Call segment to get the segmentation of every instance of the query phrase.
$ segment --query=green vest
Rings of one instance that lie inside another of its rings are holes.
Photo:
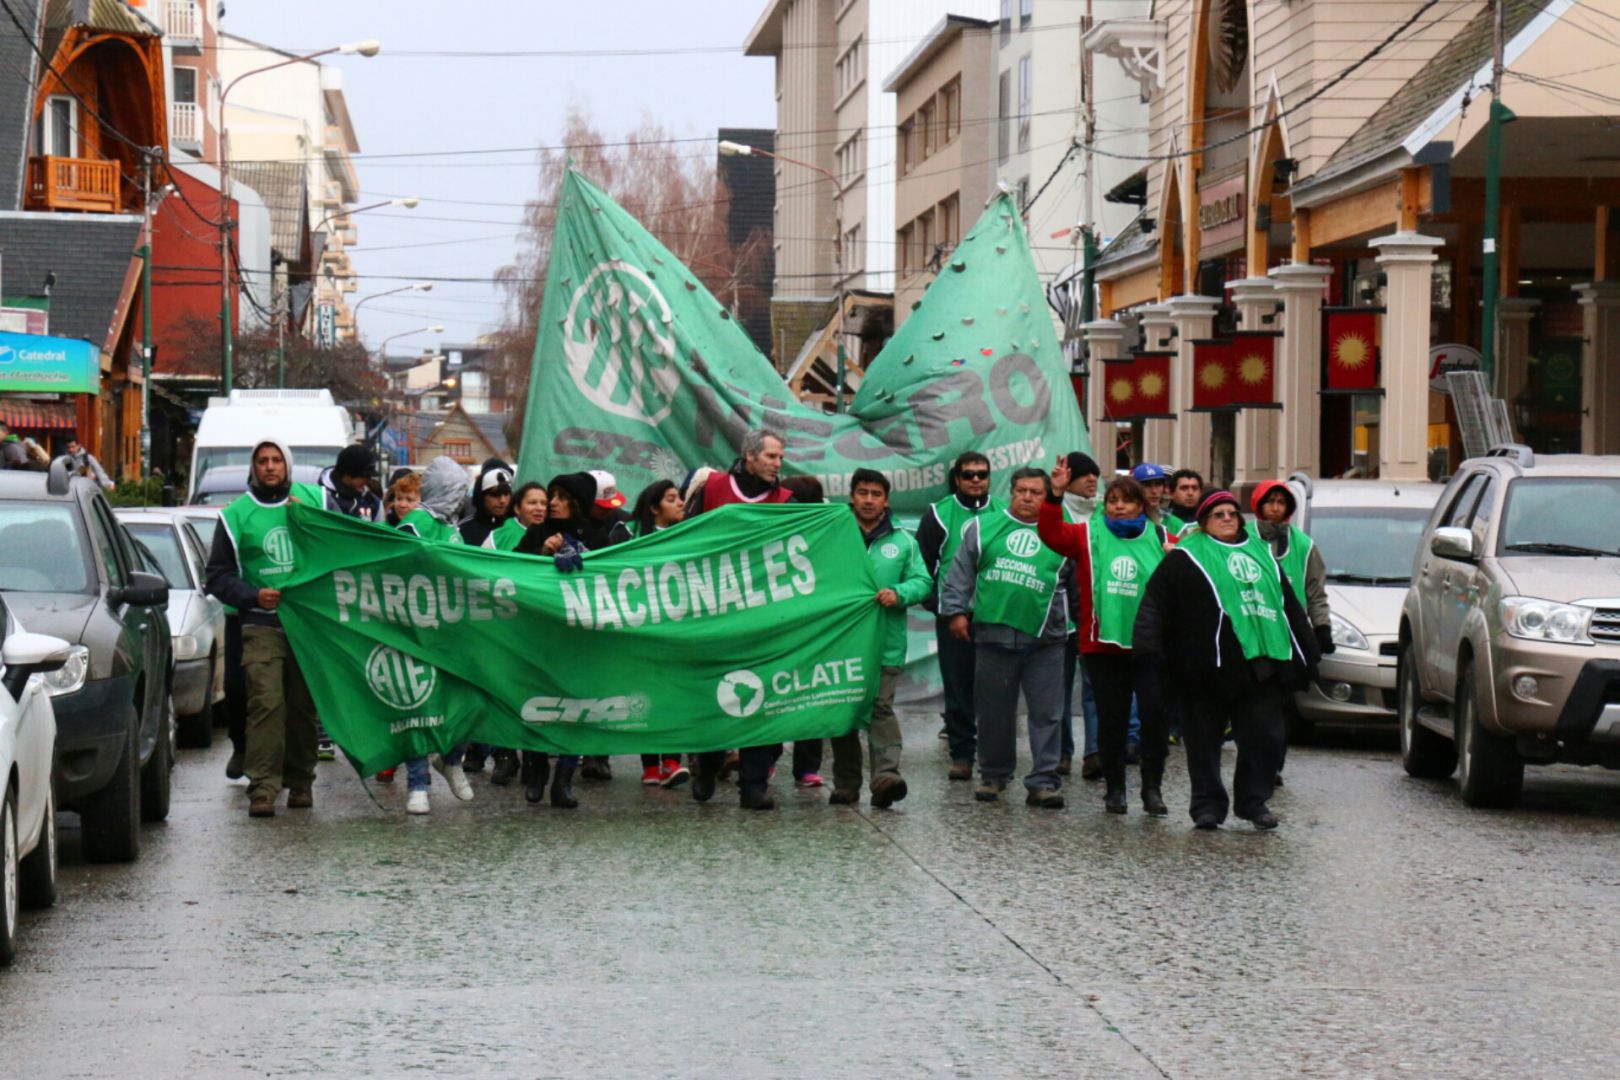
[[[1275,558],[1268,543],[1259,536],[1257,529],[1249,529],[1246,540],[1239,544],[1224,544],[1201,530],[1179,542],[1177,549],[1192,557],[1206,577],[1225,616],[1231,623],[1246,658],[1251,660],[1266,657],[1284,662],[1293,656],[1293,638],[1286,619],[1283,595]]]
[[[871,542],[866,548],[878,589],[893,589],[901,601],[901,606],[884,610],[884,639],[881,667],[899,667],[905,664],[907,644],[907,622],[906,607],[924,601],[933,591],[933,583],[929,577],[914,535],[904,530],[896,528]]]
[[[497,528],[490,533],[486,545],[501,551],[514,551],[527,532],[527,527],[519,523],[516,518],[508,518]]]
[[[463,541],[458,529],[453,525],[440,521],[425,509],[419,506],[406,515],[401,521],[400,527],[411,526],[419,537],[432,542],[459,544]]]
[[[1313,542],[1309,535],[1296,527],[1289,525],[1286,539],[1287,549],[1285,553],[1276,557],[1288,579],[1293,592],[1302,609],[1307,609],[1305,586],[1306,569]]]
[[[1164,516],[1162,524],[1172,536],[1179,537],[1189,535],[1198,529],[1196,520],[1183,520],[1172,512]]]
[[[1004,504],[992,497],[979,509],[970,509],[962,505],[955,495],[950,495],[934,504],[933,509],[943,528],[945,536],[940,550],[936,571],[937,577],[942,581],[946,577],[967,526],[982,514],[1005,509]]]
[[[1122,539],[1107,529],[1105,511],[1099,506],[1088,524],[1088,551],[1091,567],[1091,605],[1097,640],[1127,649],[1133,648],[1133,627],[1146,583],[1165,556],[1158,527],[1149,521],[1140,535],[1132,539]]]
[[[1044,628],[1052,599],[1066,559],[1041,543],[1034,523],[1024,523],[998,507],[996,513],[980,515],[977,520],[980,550],[973,611],[975,621],[1009,626],[1031,636],[1039,636]]]
[[[261,502],[250,492],[244,493],[225,507],[220,516],[235,549],[240,576],[244,582],[257,588],[275,588],[297,569],[297,554],[286,526],[286,506],[291,498],[306,506],[321,509],[324,505],[324,494],[315,484],[293,483],[288,499],[271,505]]]

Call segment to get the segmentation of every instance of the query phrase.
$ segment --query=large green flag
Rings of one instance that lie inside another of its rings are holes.
[[[847,507],[824,505],[728,506],[647,537],[586,555],[582,571],[562,574],[549,558],[432,542],[297,504],[288,509],[288,528],[299,557],[296,578],[282,587],[281,618],[327,731],[365,774],[469,741],[562,754],[682,753],[832,737],[866,724],[879,679],[883,619],[858,527]]]
[[[864,465],[890,475],[896,514],[913,519],[944,493],[948,465],[965,449],[984,451],[997,474],[1031,463],[1048,464],[1056,454],[1090,447],[1017,210],[1010,196],[998,196],[954,251],[918,306],[870,366],[847,414],[829,414],[801,404],[727,311],[670,252],[607,195],[570,170],[561,187],[518,470],[530,480],[591,468],[611,470],[629,497],[656,478],[680,479],[690,467],[728,467],[746,430],[763,426],[782,431],[787,441],[787,473],[816,475],[831,496],[845,494],[849,472]]]

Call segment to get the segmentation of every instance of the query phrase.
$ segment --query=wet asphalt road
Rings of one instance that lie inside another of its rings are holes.
[[[633,759],[618,759],[613,783],[580,785],[580,811],[527,807],[518,791],[475,778],[476,802],[456,807],[439,782],[431,817],[405,818],[403,777],[373,805],[344,763],[324,764],[315,810],[250,822],[242,789],[223,780],[224,747],[181,754],[169,823],[147,829],[138,865],[88,866],[77,855],[76,817],[63,814],[62,897],[53,911],[24,915],[18,964],[0,975],[0,1072],[9,1077],[427,1074],[532,1077],[923,1075],[990,1077],[1613,1077],[1619,1052],[1620,776],[1582,769],[1532,770],[1521,810],[1495,814],[1463,808],[1450,784],[1406,780],[1387,741],[1355,737],[1292,751],[1278,834],[1260,835],[1241,823],[1212,836],[1189,830],[1184,770],[1172,763],[1169,820],[1104,816],[1097,786],[1075,780],[1063,812],[973,803],[969,784],[946,782],[934,718],[906,722],[910,798],[893,812],[834,808],[779,775],[777,813],[741,813],[729,784],[704,808],[683,792],[640,789]]]

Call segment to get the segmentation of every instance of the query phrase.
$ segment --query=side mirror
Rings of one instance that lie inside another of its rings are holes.
[[[1430,540],[1430,550],[1434,555],[1444,558],[1460,560],[1471,560],[1476,557],[1472,532],[1468,529],[1457,527],[1442,527],[1435,530]]]
[[[167,581],[159,575],[137,571],[130,574],[128,583],[121,591],[120,602],[134,606],[151,607],[167,605],[169,595],[169,587]],[[109,592],[109,602],[113,597]]]
[[[71,647],[68,642],[53,636],[23,632],[14,634],[5,641],[0,651],[0,660],[5,668],[3,683],[14,699],[19,700],[28,678],[34,674],[55,671],[63,667],[69,656]]]

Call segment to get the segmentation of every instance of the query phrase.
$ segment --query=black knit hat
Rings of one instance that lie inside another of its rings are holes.
[[[1078,478],[1088,476],[1100,476],[1100,469],[1096,461],[1088,454],[1078,451],[1073,451],[1066,455],[1067,465],[1072,478]]]
[[[355,477],[374,478],[377,474],[377,466],[375,457],[365,446],[358,444],[352,444],[345,447],[339,452],[333,470],[334,474]]]

